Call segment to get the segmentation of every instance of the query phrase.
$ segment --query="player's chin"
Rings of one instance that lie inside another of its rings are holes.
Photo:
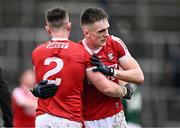
[[[105,46],[106,43],[105,40],[101,42],[101,46]]]

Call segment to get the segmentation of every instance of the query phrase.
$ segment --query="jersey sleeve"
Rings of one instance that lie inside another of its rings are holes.
[[[117,59],[120,61],[126,60],[125,59],[130,57],[131,55],[128,50],[128,49],[124,43],[120,38],[113,36],[112,35],[112,39],[115,44],[115,47],[117,51],[118,55],[119,58]]]

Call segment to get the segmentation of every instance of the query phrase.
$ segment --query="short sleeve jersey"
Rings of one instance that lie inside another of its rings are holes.
[[[122,110],[123,110],[123,108],[120,98],[116,98],[107,96],[102,93],[98,90],[92,85],[88,83],[90,82],[86,82],[84,85],[84,99],[83,103],[84,109],[83,115],[85,120],[96,120],[106,118],[111,116],[114,115]],[[106,65],[110,67],[113,67],[117,69],[119,68],[119,62],[122,61],[131,56],[128,50],[122,40],[114,36],[109,36],[106,41],[106,45],[95,51],[93,51],[90,49],[88,47],[83,39],[81,43],[90,54],[94,54],[93,53],[100,57],[102,62]],[[117,83],[118,83],[118,79],[116,79],[113,77],[106,77],[109,79]]]
[[[52,114],[53,115],[62,117],[75,121],[82,121],[82,100],[83,82],[85,75],[85,71],[87,66],[89,62],[90,57],[86,50],[80,45],[69,40],[61,39],[52,39],[52,40],[45,42],[47,43],[42,44],[35,49],[32,54],[32,62],[34,66],[36,78],[37,82],[47,79],[50,83],[52,82],[58,85],[58,90],[55,95],[55,96],[45,99],[39,99],[38,102],[38,106],[36,115],[40,115],[46,113]]]

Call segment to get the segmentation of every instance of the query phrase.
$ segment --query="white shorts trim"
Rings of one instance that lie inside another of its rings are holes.
[[[65,118],[56,116],[46,113],[41,115],[40,115],[36,117],[35,123],[35,127],[38,128],[82,128],[82,123],[80,122],[72,121]]]

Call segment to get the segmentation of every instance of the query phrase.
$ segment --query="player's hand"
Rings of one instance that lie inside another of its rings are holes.
[[[48,84],[48,81],[47,80],[43,80],[41,81],[31,90],[30,90],[35,97],[43,98],[44,99],[54,96],[58,88],[58,86],[54,84]]]
[[[114,68],[106,66],[106,65],[102,63],[98,57],[99,56],[97,56],[93,54],[91,57],[91,64],[93,64],[93,65],[98,67],[96,68],[94,68],[93,71],[96,72],[98,71],[104,74],[104,75],[113,76],[114,74]]]
[[[125,95],[122,97],[125,99],[129,99],[127,100],[131,99],[131,98],[133,94],[133,90],[129,83],[123,86],[127,89],[125,90],[127,90]]]

